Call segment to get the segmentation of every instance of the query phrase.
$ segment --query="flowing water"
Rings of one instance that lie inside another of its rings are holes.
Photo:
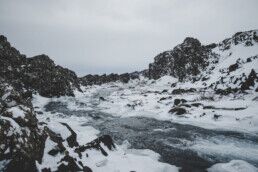
[[[160,161],[172,164],[182,168],[181,171],[204,171],[212,165],[219,162],[227,162],[234,159],[242,159],[258,167],[258,135],[229,131],[211,130],[189,125],[174,123],[170,121],[160,121],[155,119],[143,117],[131,117],[125,118],[115,117],[110,114],[104,113],[94,108],[97,103],[92,100],[93,110],[72,110],[68,108],[66,103],[62,102],[50,102],[45,107],[46,111],[57,112],[69,116],[74,115],[87,117],[88,121],[84,123],[85,126],[91,125],[92,126],[100,131],[100,135],[105,134],[111,135],[114,140],[117,144],[121,144],[126,140],[131,144],[131,148],[140,149],[150,149],[160,154],[161,158]]]

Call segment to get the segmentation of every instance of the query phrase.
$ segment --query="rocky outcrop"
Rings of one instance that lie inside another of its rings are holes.
[[[209,63],[208,64],[208,59],[211,54],[210,47],[201,45],[201,44],[198,39],[187,37],[182,44],[177,45],[174,49],[170,51],[166,51],[158,55],[154,58],[154,63],[149,64],[149,77],[155,79],[157,79],[165,75],[169,75],[177,78],[181,81],[185,80],[187,77],[191,76],[195,76],[199,74]]]
[[[37,171],[36,166],[36,160],[41,164],[44,149],[46,136],[43,131],[39,129],[38,125],[38,121],[33,110],[31,102],[31,94],[27,92],[27,90],[22,90],[16,91],[12,86],[8,84],[1,78],[0,87],[0,126],[1,124],[0,133],[0,160],[6,163],[4,171]]]
[[[104,146],[111,150],[116,147],[115,146],[111,137],[107,135],[103,135],[91,142],[84,145],[80,145],[77,140],[77,133],[66,123],[56,123],[54,127],[59,127],[59,130],[54,130],[46,123],[39,122],[31,102],[32,96],[31,92],[25,89],[16,90],[13,86],[0,77],[0,154],[0,163],[1,161],[0,171],[5,171],[9,172],[18,171],[24,172],[49,171],[78,171],[91,172],[92,170],[88,167],[84,156],[88,156],[87,150],[93,149],[100,152],[105,156],[109,156],[103,147]],[[51,163],[45,162],[48,156],[54,157]],[[63,136],[59,131],[66,132]]]
[[[107,74],[99,75],[92,75],[90,74],[83,77],[79,78],[81,84],[85,86],[90,85],[99,85],[111,82],[114,82],[119,81],[123,83],[127,83],[130,81],[128,80],[138,79],[141,73],[142,72],[133,72],[133,73],[115,74],[111,73],[113,74],[105,75]]]
[[[241,88],[242,91],[250,89],[250,87],[254,87],[256,82],[257,84],[258,82],[258,76],[254,69],[252,69],[248,77],[245,81],[245,82],[242,83]]]
[[[92,171],[81,158],[81,153],[74,151],[83,146],[78,144],[77,135],[69,125],[65,123],[61,123],[55,127],[60,127],[62,132],[66,131],[67,138],[56,131],[49,127],[48,123],[38,121],[31,101],[33,93],[38,93],[42,96],[48,97],[63,96],[72,96],[74,88],[80,90],[79,80],[74,72],[57,65],[47,55],[41,55],[29,58],[19,53],[19,51],[12,47],[4,36],[0,36],[0,163],[1,161],[0,170],[9,172],[18,171],[24,172],[49,171],[81,171],[90,172]],[[109,149],[114,146],[113,139],[109,136],[102,136],[91,143],[85,143],[88,149],[95,149],[107,155],[107,154],[99,143],[103,143]],[[56,157],[54,162],[50,165],[43,160],[48,156]],[[120,78],[125,80],[128,76],[123,74]]]
[[[73,91],[76,87],[79,91],[80,89],[78,79],[75,73],[70,70],[57,65],[49,57],[45,55],[41,55],[29,58],[26,58],[26,56],[19,53],[19,51],[12,47],[5,36],[0,36],[0,76],[1,76],[15,87],[15,88],[20,89],[25,88],[29,90],[37,92],[41,95],[46,97],[61,96],[67,95],[69,96],[73,96]]]
[[[257,75],[256,73],[258,69],[254,67],[257,63],[258,57],[258,52],[254,50],[258,43],[257,30],[250,30],[252,31],[239,32],[235,34],[230,38],[228,38],[216,44],[215,43],[208,45],[202,45],[196,38],[186,38],[182,44],[177,45],[174,49],[161,53],[154,58],[154,62],[149,65],[148,74],[149,78],[154,79],[158,79],[165,75],[169,75],[179,79],[179,82],[184,82],[188,81],[192,83],[198,82],[201,85],[206,89],[211,88],[218,94],[225,95],[233,93],[234,94],[240,92],[246,92],[246,90],[255,89],[257,88]],[[179,94],[183,91],[180,89],[175,89],[172,94]],[[172,86],[173,87],[177,86],[175,82]],[[250,63],[254,66],[250,69]],[[225,66],[226,63],[229,66]]]
[[[258,42],[258,36],[256,30],[250,30],[252,31],[238,32],[235,34],[230,38],[228,38],[219,43],[218,46],[220,49],[220,50],[224,51],[229,49],[233,46],[232,45],[244,44],[246,46],[251,46]]]

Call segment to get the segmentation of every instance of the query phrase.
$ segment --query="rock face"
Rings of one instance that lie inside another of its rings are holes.
[[[18,171],[22,172],[51,171],[80,171],[91,172],[92,170],[87,166],[85,161],[82,160],[82,156],[88,156],[86,149],[93,149],[102,153],[109,154],[103,150],[102,142],[110,150],[115,146],[111,137],[106,135],[101,137],[90,143],[85,143],[85,146],[78,143],[77,139],[77,135],[69,125],[65,123],[57,123],[54,127],[59,127],[61,132],[66,131],[67,139],[63,136],[49,127],[48,123],[39,123],[32,104],[32,93],[38,93],[43,96],[47,97],[64,96],[72,96],[74,88],[80,90],[79,80],[74,72],[57,65],[46,55],[41,55],[30,58],[26,58],[26,56],[21,54],[14,48],[10,44],[4,36],[0,36],[0,171],[5,171],[9,172]],[[50,164],[43,159],[49,159],[48,155],[55,158]],[[86,146],[86,148],[82,153],[75,150]],[[126,78],[126,76],[121,76],[121,78]]]
[[[257,88],[258,78],[257,72],[258,68],[253,66],[258,66],[258,30],[253,30],[249,31],[236,33],[230,38],[228,38],[216,44],[215,43],[208,45],[202,45],[197,39],[191,38],[186,38],[183,43],[178,45],[173,49],[169,51],[166,51],[158,55],[154,58],[154,62],[150,64],[147,74],[150,79],[158,79],[165,75],[169,75],[179,79],[180,82],[189,81],[201,85],[206,88],[211,88],[219,94],[226,95],[232,93],[242,92],[246,90],[253,90]]]
[[[120,81],[124,83],[128,83],[130,79],[138,79],[141,73],[142,72],[132,72],[134,73],[129,73],[119,74],[112,74],[114,73],[107,75],[106,74],[100,75],[87,75],[83,77],[79,78],[81,84],[85,86],[90,85],[99,85],[107,83],[112,82]]]
[[[19,91],[15,90],[12,86],[8,84],[1,78],[0,87],[0,112],[1,110],[0,123],[1,126],[0,131],[0,161],[6,162],[5,171],[37,171],[35,161],[41,162],[43,154],[45,144],[46,135],[39,129],[37,120],[31,102],[31,94],[25,90]]]
[[[19,89],[26,88],[32,91],[37,91],[41,95],[46,97],[61,96],[66,95],[73,96],[73,91],[76,87],[80,91],[78,79],[75,73],[68,69],[56,65],[49,57],[45,55],[41,55],[29,58],[26,58],[26,56],[19,53],[19,51],[12,47],[4,36],[0,36],[0,75],[14,86]]]
[[[170,51],[166,51],[158,55],[154,58],[154,63],[149,64],[149,77],[155,79],[157,79],[165,75],[170,75],[177,78],[181,81],[183,81],[188,76],[195,76],[197,75],[209,64],[208,61],[209,56],[212,54],[210,49],[212,49],[210,47],[201,45],[201,44],[197,39],[188,37],[189,38],[186,38],[182,44],[180,44]]]
[[[103,154],[103,156],[108,156],[108,153],[104,149],[102,144],[110,150],[114,150],[115,146],[111,137],[107,135],[101,136],[95,140],[89,143],[85,143],[85,145],[80,145],[77,140],[77,135],[69,125],[65,123],[57,123],[54,127],[59,127],[61,132],[68,131],[66,138],[56,131],[50,128],[47,123],[39,123],[36,117],[36,114],[31,102],[32,97],[31,92],[25,89],[17,90],[10,84],[0,77],[0,146],[0,163],[1,161],[0,171],[5,171],[9,172],[18,171],[24,172],[49,171],[54,171],[50,168],[56,167],[57,171],[63,172],[64,171],[80,171],[91,172],[92,170],[88,167],[86,162],[82,160],[82,156],[87,156],[87,150],[93,149]],[[46,156],[57,157],[49,164],[43,160],[49,158]],[[68,152],[70,152],[74,151],[70,156]]]

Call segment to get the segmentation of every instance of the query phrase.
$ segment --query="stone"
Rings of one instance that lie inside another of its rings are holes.
[[[178,107],[174,107],[176,108],[173,108],[168,112],[176,115],[180,115],[178,116],[185,114],[187,112],[184,108]]]

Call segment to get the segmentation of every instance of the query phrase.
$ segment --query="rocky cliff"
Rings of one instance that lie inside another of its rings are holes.
[[[80,90],[78,79],[75,73],[70,70],[57,65],[49,57],[45,55],[39,55],[34,57],[28,58],[24,55],[20,54],[20,52],[11,46],[6,37],[0,35],[0,76],[12,84],[15,88],[19,89],[26,88],[31,91],[36,92],[45,97],[62,96],[66,95],[73,96],[73,91],[76,87],[76,89]]]
[[[13,171],[28,172],[35,172],[40,170],[45,171],[52,171],[53,166],[57,169],[53,170],[62,172],[67,171],[80,171],[91,172],[91,169],[85,164],[86,162],[81,160],[81,156],[87,154],[87,150],[94,149],[101,152],[104,157],[108,155],[102,147],[101,143],[110,150],[114,148],[115,146],[111,138],[107,135],[99,137],[98,139],[84,145],[80,145],[77,141],[77,135],[69,125],[65,123],[59,123],[55,124],[55,127],[61,127],[60,131],[65,132],[66,137],[49,126],[48,123],[40,123],[36,117],[36,112],[33,107],[31,101],[32,97],[31,92],[29,92],[25,89],[21,90],[17,90],[10,84],[1,78],[0,87],[0,146],[0,171],[15,172]],[[42,161],[46,156],[53,157],[51,164],[46,164],[42,167]]]
[[[69,125],[65,123],[56,123],[55,126],[60,128],[62,132],[65,132],[66,137],[53,129],[49,127],[49,123],[43,123],[38,121],[37,116],[32,103],[32,97],[33,93],[38,93],[42,96],[47,97],[72,96],[74,95],[73,91],[76,89],[80,90],[79,80],[74,72],[70,70],[57,65],[46,55],[41,55],[29,58],[19,53],[19,51],[12,47],[4,36],[0,36],[0,171],[14,172],[15,171],[25,172],[48,171],[80,171],[91,172],[92,170],[87,166],[86,162],[81,160],[81,157],[87,155],[87,150],[93,149],[100,152],[104,157],[108,155],[103,148],[102,143],[109,150],[113,149],[115,146],[111,138],[107,135],[99,137],[91,142],[80,145],[77,141],[77,135]],[[51,164],[46,163],[42,160],[52,158]]]
[[[214,46],[202,46],[198,39],[188,37],[184,40],[182,44],[177,45],[174,49],[170,51],[166,51],[158,55],[154,58],[154,63],[149,64],[149,77],[155,79],[157,79],[165,75],[170,75],[177,78],[181,81],[182,81],[188,77],[195,76],[199,74],[209,63],[208,62],[209,57],[213,55],[211,49]]]
[[[236,33],[230,38],[228,38],[218,43],[214,43],[209,45],[202,45],[196,38],[186,38],[183,43],[178,45],[174,48],[172,50],[166,51],[158,55],[154,58],[154,62],[149,65],[148,74],[149,78],[153,79],[157,79],[163,76],[168,75],[177,78],[182,82],[190,82],[202,85],[202,87],[211,88],[215,90],[219,93],[227,93],[246,90],[252,87],[258,91],[256,87],[258,81],[257,78],[258,38],[258,30],[253,30],[249,31]]]

